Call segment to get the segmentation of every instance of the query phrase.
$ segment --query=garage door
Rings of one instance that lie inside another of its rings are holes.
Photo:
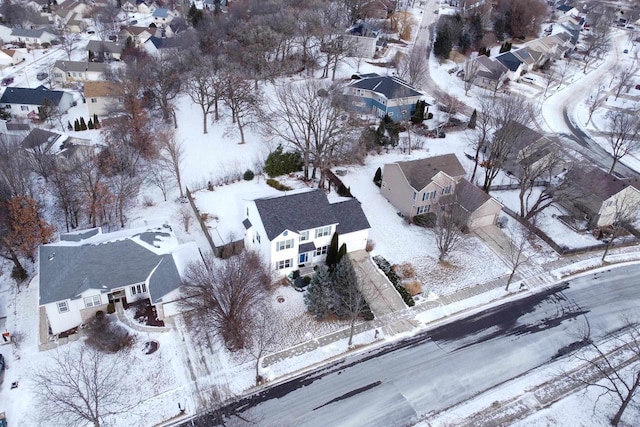
[[[469,224],[469,228],[472,230],[483,227],[487,226],[492,225],[495,223],[496,215],[494,214],[490,214],[492,215],[487,215],[479,217],[475,219]]]

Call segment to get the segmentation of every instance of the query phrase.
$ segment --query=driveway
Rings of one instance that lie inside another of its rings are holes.
[[[361,283],[361,290],[373,313],[377,317],[403,310],[407,308],[404,302],[392,284],[384,274],[379,270],[370,257],[368,252],[361,250],[349,254]]]
[[[512,259],[518,253],[510,239],[501,229],[494,225],[483,227],[475,230],[475,234],[484,241],[487,246],[509,267],[511,267]],[[521,263],[522,264],[526,263],[527,259],[522,253],[520,258],[524,257]]]

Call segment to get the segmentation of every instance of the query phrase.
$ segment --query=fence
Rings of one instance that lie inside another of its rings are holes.
[[[332,172],[331,170],[327,169],[326,173],[327,179],[329,182],[329,190],[331,190],[331,185],[333,184],[337,191],[339,195],[346,197],[353,197],[351,193],[349,188],[345,186],[341,179]]]
[[[555,251],[560,255],[570,255],[591,252],[605,249],[607,245],[606,243],[600,243],[586,247],[576,248],[568,248],[557,243],[549,236],[537,227],[521,217],[515,212],[504,206],[502,210],[545,242]],[[633,229],[628,231],[636,237],[632,241],[626,240],[621,240],[612,244],[611,247],[619,247],[637,244],[637,230]]]
[[[186,194],[193,211],[200,226],[213,252],[216,257],[224,258],[240,252],[244,249],[244,239],[234,241],[218,246],[214,243],[208,228],[195,204],[194,199],[189,189],[186,187]]]

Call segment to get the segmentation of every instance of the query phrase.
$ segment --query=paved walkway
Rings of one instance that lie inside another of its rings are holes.
[[[114,303],[118,320],[135,330],[142,332],[167,332],[171,329],[167,327],[145,326],[133,321],[125,315],[122,302],[120,301]]]
[[[375,265],[368,252],[362,250],[348,254],[360,279],[361,290],[374,315],[377,317],[406,309],[406,305],[392,284],[384,274]]]

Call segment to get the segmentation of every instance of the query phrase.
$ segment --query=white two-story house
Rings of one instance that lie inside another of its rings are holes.
[[[246,205],[244,225],[246,230],[245,237],[245,248],[257,251],[280,275],[286,275],[297,269],[303,273],[315,264],[324,262],[333,234],[337,232],[339,246],[346,244],[347,252],[366,249],[370,225],[357,199],[350,199],[330,204],[322,190],[316,189],[311,191],[293,192],[285,195],[249,201]]]

